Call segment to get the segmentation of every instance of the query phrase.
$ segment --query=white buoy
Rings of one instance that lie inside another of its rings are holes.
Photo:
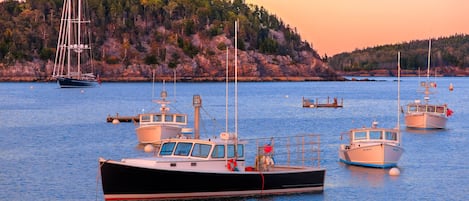
[[[399,176],[400,174],[400,170],[396,167],[394,167],[389,170],[389,175],[394,176]]]
[[[154,150],[154,148],[152,144],[148,144],[144,146],[144,151],[148,153],[151,152],[155,151]]]
[[[112,124],[119,124],[120,123],[119,119],[113,119],[112,122]]]
[[[83,89],[79,92],[84,93],[85,91]]]

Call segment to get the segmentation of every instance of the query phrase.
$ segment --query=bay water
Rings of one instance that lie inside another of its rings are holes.
[[[112,124],[106,122],[107,115],[129,116],[160,109],[151,99],[158,99],[163,86],[168,92],[171,110],[188,114],[191,126],[193,122],[192,96],[198,93],[202,98],[202,108],[201,137],[212,137],[225,130],[227,114],[229,131],[235,128],[235,104],[238,108],[238,131],[241,138],[295,135],[309,133],[321,134],[321,167],[327,168],[324,192],[319,194],[301,194],[234,199],[239,200],[402,200],[463,200],[469,198],[469,126],[467,122],[469,110],[469,78],[430,78],[438,83],[434,93],[430,96],[433,103],[446,103],[454,112],[448,121],[446,130],[410,130],[405,128],[398,104],[398,78],[384,77],[372,77],[377,81],[366,82],[240,82],[237,88],[237,104],[235,99],[233,82],[229,88],[228,108],[226,104],[226,86],[224,82],[184,83],[104,83],[97,88],[79,89],[61,89],[54,83],[0,83],[0,200],[104,200],[98,170],[98,157],[117,159],[128,157],[148,156],[138,144],[133,123]],[[340,144],[347,143],[345,136],[342,140],[340,135],[355,127],[370,126],[375,119],[381,127],[395,127],[399,124],[402,131],[402,144],[405,151],[398,165],[400,176],[390,176],[387,169],[366,168],[346,165],[338,161],[338,151]],[[400,81],[400,106],[423,97],[418,83],[427,78],[405,77]],[[302,97],[314,99],[324,102],[335,97],[343,101],[344,108],[302,108]],[[454,91],[447,90],[451,82],[454,86]]]

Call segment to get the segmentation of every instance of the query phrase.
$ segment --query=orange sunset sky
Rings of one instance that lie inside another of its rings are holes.
[[[469,0],[245,0],[246,3],[262,6],[271,14],[275,15],[292,28],[296,27],[303,40],[307,40],[321,56],[327,55],[332,56],[338,53],[351,51],[379,45],[400,43],[415,40],[422,40],[457,34],[469,34]]]

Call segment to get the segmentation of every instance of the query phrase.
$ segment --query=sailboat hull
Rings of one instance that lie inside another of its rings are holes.
[[[70,78],[60,77],[61,78],[57,78],[57,82],[60,88],[89,88],[96,87],[98,84],[98,82],[94,80],[82,80]]]
[[[405,123],[408,128],[412,128],[431,129],[442,129],[446,127],[447,118],[443,115],[439,114],[427,113],[415,113],[413,114],[407,114],[405,117]]]

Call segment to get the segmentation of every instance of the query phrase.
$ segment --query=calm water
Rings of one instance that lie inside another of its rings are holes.
[[[405,130],[402,122],[404,154],[399,162],[400,176],[388,176],[388,170],[364,168],[343,165],[338,160],[338,146],[346,141],[340,139],[340,134],[353,127],[369,126],[374,119],[384,127],[394,127],[397,123],[397,83],[394,78],[374,78],[383,81],[373,82],[285,82],[263,83],[239,83],[238,103],[239,131],[241,137],[293,135],[303,133],[316,133],[321,135],[322,165],[327,171],[325,189],[323,194],[307,194],[245,199],[240,200],[379,200],[467,200],[469,188],[469,126],[467,122],[469,94],[469,78],[437,78],[439,88],[431,101],[446,102],[455,113],[448,122],[446,130],[421,132]],[[117,159],[128,157],[148,155],[138,148],[133,123],[124,123],[113,125],[105,121],[107,114],[135,115],[140,112],[158,109],[151,101],[153,84],[149,83],[104,83],[100,88],[86,89],[59,89],[55,83],[0,83],[0,200],[103,200],[97,161],[99,157]],[[189,113],[192,125],[192,98],[193,94],[200,94],[203,100],[201,136],[210,137],[225,129],[225,83],[178,83],[176,89],[172,83],[165,84],[176,111]],[[344,98],[344,109],[323,108],[317,109],[300,107],[302,96],[326,100],[327,96]],[[403,78],[401,84],[401,105],[423,96],[417,93],[419,78]],[[230,97],[229,124],[233,128],[234,101]],[[154,89],[158,97],[162,84],[156,83]],[[447,89],[450,83],[454,83],[455,89],[452,93]]]

